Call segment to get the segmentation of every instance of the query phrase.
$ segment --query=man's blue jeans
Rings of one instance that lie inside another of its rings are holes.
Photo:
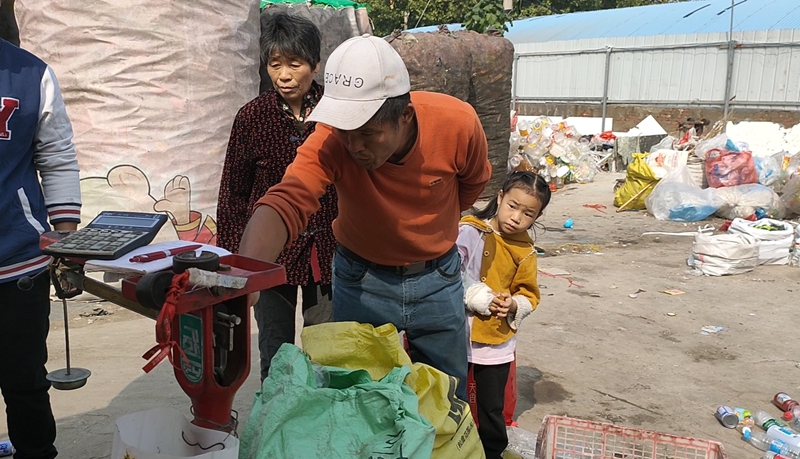
[[[430,365],[458,379],[456,394],[461,400],[466,400],[466,382],[468,373],[466,322],[460,268],[460,256],[456,250],[433,265],[414,275],[402,275],[375,267],[347,256],[343,251],[337,250],[333,263],[332,299],[333,321],[352,321],[380,326],[390,322],[399,330],[405,330],[411,349],[412,360]]]

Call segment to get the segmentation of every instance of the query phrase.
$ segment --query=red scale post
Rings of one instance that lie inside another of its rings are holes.
[[[281,266],[236,255],[220,257],[221,266],[231,267],[218,274],[247,278],[244,289],[190,288],[187,281],[180,285],[183,279],[188,279],[188,273],[176,275],[156,323],[157,345],[144,355],[150,361],[144,368],[147,372],[169,356],[178,383],[191,400],[194,418],[193,423],[201,427],[229,431],[235,429],[235,421],[231,415],[234,396],[250,372],[250,315],[247,299],[249,294],[285,283],[285,271]],[[123,297],[135,299],[137,277],[123,280],[122,289]]]
[[[143,356],[149,361],[143,368],[147,372],[166,359],[172,363],[177,381],[192,402],[193,424],[201,427],[231,432],[236,428],[236,420],[231,416],[234,397],[250,372],[250,314],[247,295],[286,283],[285,271],[282,266],[235,255],[220,256],[218,274],[247,279],[242,289],[219,287],[194,287],[189,285],[187,272],[173,275],[170,271],[159,272],[166,284],[151,283],[152,297],[158,297],[157,290],[169,286],[166,300],[159,309],[153,309],[153,305],[142,305],[137,296],[137,285],[144,277],[130,277],[123,280],[121,290],[86,277],[83,272],[84,259],[64,258],[56,260],[50,268],[58,282],[72,286],[67,298],[84,291],[151,318],[156,315],[156,345]],[[67,233],[49,232],[42,235],[40,242],[42,249],[64,237]]]

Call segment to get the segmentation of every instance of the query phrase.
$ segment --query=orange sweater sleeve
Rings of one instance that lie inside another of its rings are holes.
[[[488,144],[484,130],[476,114],[473,130],[466,150],[459,153],[458,163],[459,167],[458,177],[459,183],[459,203],[461,211],[468,210],[480,196],[491,176],[492,168],[488,158]]]
[[[315,130],[297,150],[297,157],[288,167],[281,182],[270,188],[266,194],[255,203],[254,210],[263,205],[271,207],[278,213],[286,225],[288,234],[287,246],[296,239],[307,227],[310,216],[320,208],[319,200],[340,173],[340,165],[336,163],[331,152],[337,142],[328,126],[318,124]]]

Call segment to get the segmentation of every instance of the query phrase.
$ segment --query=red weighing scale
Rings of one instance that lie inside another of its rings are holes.
[[[67,368],[50,373],[48,377],[54,388],[67,390],[82,387],[91,373],[84,369],[70,367],[66,300],[84,291],[156,321],[156,345],[143,356],[150,361],[144,367],[146,373],[167,358],[172,363],[176,379],[191,401],[194,425],[228,432],[235,431],[237,421],[232,411],[233,398],[250,372],[250,317],[248,294],[285,284],[285,272],[282,266],[237,255],[218,256],[208,251],[198,256],[193,252],[175,255],[172,269],[123,279],[119,289],[86,276],[83,268],[86,260],[117,258],[136,248],[149,244],[166,220],[165,215],[128,212],[103,212],[86,227],[78,231],[53,231],[41,235],[40,244],[43,252],[54,257],[49,272],[58,295],[64,305],[65,333],[67,345]],[[215,285],[197,286],[188,282],[196,275],[219,280]],[[23,278],[17,284],[25,291],[32,286],[32,278]]]

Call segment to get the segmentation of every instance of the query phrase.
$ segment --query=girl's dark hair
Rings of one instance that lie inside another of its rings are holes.
[[[535,173],[526,171],[516,171],[509,175],[502,187],[502,191],[505,195],[512,189],[517,188],[537,197],[541,204],[541,212],[545,209],[549,203],[551,196],[551,191],[545,180],[539,175]],[[485,208],[474,212],[475,216],[483,220],[491,219],[497,215],[499,207],[498,200],[495,198],[490,201]]]
[[[286,57],[297,57],[309,63],[313,70],[320,61],[321,39],[321,32],[313,22],[305,17],[287,14],[282,12],[274,15],[263,23],[260,41],[260,49],[263,61],[268,64],[274,51]]]

